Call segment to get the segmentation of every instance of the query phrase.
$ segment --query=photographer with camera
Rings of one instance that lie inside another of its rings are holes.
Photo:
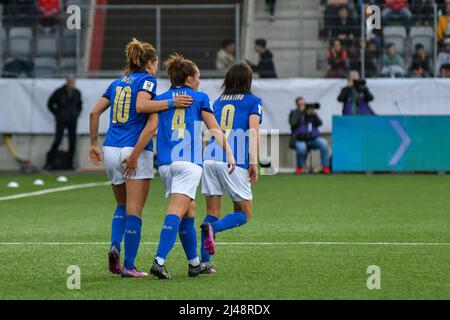
[[[348,78],[348,86],[343,88],[340,93],[337,99],[338,101],[343,103],[343,107],[342,111],[343,115],[374,115],[375,113],[371,108],[368,103],[374,100],[373,96],[368,89],[366,85],[366,81],[359,78],[359,73],[356,71],[351,71]]]
[[[327,141],[323,138],[320,135],[319,127],[322,125],[322,121],[315,110],[320,108],[319,103],[309,104],[305,103],[304,97],[298,97],[296,100],[296,104],[297,108],[291,111],[289,117],[289,121],[291,128],[291,135],[290,148],[296,150],[297,156],[297,166],[295,174],[299,174],[303,173],[303,169],[308,151],[312,149],[314,150],[319,149],[321,154],[322,172],[326,174],[330,174],[330,164],[329,149]]]

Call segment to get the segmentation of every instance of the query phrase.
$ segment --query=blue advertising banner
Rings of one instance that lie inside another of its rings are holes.
[[[364,171],[450,171],[450,116],[333,116],[332,140],[333,158],[333,171],[341,172]]]

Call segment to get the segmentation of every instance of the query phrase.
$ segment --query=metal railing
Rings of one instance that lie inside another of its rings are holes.
[[[126,44],[133,37],[152,43],[158,52],[162,62],[172,53],[177,52],[197,63],[202,71],[202,77],[220,77],[224,75],[224,71],[216,70],[215,66],[216,54],[222,47],[223,40],[230,39],[234,41],[236,45],[235,53],[236,61],[240,60],[241,52],[240,44],[241,22],[241,9],[239,4],[231,5],[221,4],[201,5],[108,5],[82,6],[83,16],[91,16],[85,27],[87,31],[80,39],[79,46],[83,48],[80,64],[83,68],[80,72],[81,76],[90,77],[113,77],[121,72],[125,63],[123,51]],[[99,50],[95,46],[98,42],[102,48],[101,59],[96,60],[93,50]],[[104,31],[99,33],[95,20],[104,19]],[[164,77],[164,71],[160,69],[159,76]]]
[[[54,21],[46,22],[36,6],[8,7],[5,14],[0,11],[0,36],[5,35],[5,39],[0,38],[0,66],[4,72],[2,76],[21,77],[62,77],[69,73],[75,73],[80,77],[114,77],[121,73],[125,65],[124,47],[134,37],[153,44],[159,53],[160,61],[164,61],[172,52],[177,52],[192,60],[198,64],[204,77],[223,77],[224,71],[216,70],[215,62],[217,52],[222,48],[223,40],[228,39],[235,41],[235,61],[241,60],[241,11],[240,4],[160,5],[91,5],[92,1],[81,1],[80,7],[81,29],[67,31],[66,23],[69,15],[63,7],[53,15]],[[54,52],[41,46],[46,41],[54,48]],[[73,41],[73,51],[67,52],[72,44],[66,45],[69,36]],[[70,69],[66,67],[69,57],[73,62]],[[2,59],[8,64],[6,70],[3,70]],[[166,76],[162,69],[159,76]],[[17,28],[21,33],[17,37]],[[44,40],[52,37],[55,40]]]

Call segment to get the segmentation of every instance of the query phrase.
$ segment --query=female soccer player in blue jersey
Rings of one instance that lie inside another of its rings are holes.
[[[228,142],[233,150],[237,168],[231,175],[227,174],[227,167],[221,154],[217,152],[219,146],[213,141],[205,148],[202,179],[202,192],[206,197],[207,214],[201,226],[202,232],[201,250],[202,260],[201,268],[203,273],[214,273],[215,271],[210,261],[211,255],[215,254],[215,234],[243,225],[249,220],[252,212],[252,197],[251,184],[257,183],[258,175],[257,167],[258,159],[258,150],[259,128],[262,118],[262,100],[251,93],[252,75],[252,69],[245,63],[238,63],[231,66],[226,75],[223,85],[223,93],[214,103],[213,108],[215,117],[226,134]],[[230,196],[234,205],[234,212],[227,215],[221,219],[221,198],[224,193]]]
[[[202,176],[202,138],[201,125],[203,121],[208,129],[212,129],[212,133],[221,149],[225,150],[229,173],[234,170],[235,162],[232,152],[215,118],[207,95],[197,90],[200,84],[200,73],[198,68],[192,61],[185,59],[180,55],[174,54],[166,62],[167,70],[172,86],[168,91],[157,97],[158,100],[172,99],[181,95],[190,95],[193,99],[193,104],[187,109],[164,110],[158,113],[157,158],[160,175],[166,190],[166,197],[170,197],[167,213],[161,231],[156,257],[150,269],[151,274],[161,279],[170,279],[171,277],[164,265],[165,260],[175,243],[178,233],[188,261],[188,276],[197,276],[200,272],[200,261],[197,254],[197,242],[196,231],[194,223],[196,190]]]
[[[141,217],[150,186],[150,179],[154,178],[152,143],[147,143],[141,150],[134,148],[139,139],[149,141],[156,131],[157,125],[157,112],[175,107],[188,107],[192,102],[192,98],[187,95],[161,101],[152,101],[156,93],[157,82],[155,78],[158,68],[158,60],[157,53],[153,46],[148,43],[141,42],[133,38],[126,46],[125,51],[127,62],[127,68],[123,76],[112,82],[105,92],[92,109],[90,115],[90,145],[89,156],[92,164],[100,166],[102,158],[98,142],[99,116],[111,106],[110,115],[110,125],[103,146],[104,163],[117,204],[112,221],[111,240],[111,247],[108,255],[110,272],[120,274],[124,277],[146,277],[147,273],[137,271],[134,264],[140,242],[141,228],[142,222]],[[124,238],[125,259],[123,269],[120,268],[120,250],[122,238]],[[125,162],[136,169],[132,177],[127,177],[124,172]],[[149,115],[141,112],[154,113]]]

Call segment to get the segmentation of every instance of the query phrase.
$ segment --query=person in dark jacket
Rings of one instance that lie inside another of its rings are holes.
[[[430,66],[430,59],[428,55],[427,55],[424,47],[423,44],[419,43],[415,45],[415,53],[413,54],[412,61],[409,72],[410,76],[418,78],[429,77],[430,77],[431,73]]]
[[[343,88],[340,93],[337,99],[338,101],[343,103],[343,107],[342,111],[343,115],[375,115],[368,103],[374,99],[373,95],[371,94],[366,85],[364,80],[360,80],[358,71],[351,71],[348,80],[348,86]]]
[[[56,121],[56,129],[55,138],[47,157],[47,167],[49,167],[52,158],[55,156],[62,141],[65,129],[68,129],[69,147],[68,155],[69,161],[69,169],[73,168],[73,157],[75,152],[77,135],[76,136],[77,121],[82,109],[82,103],[81,94],[79,90],[75,88],[75,77],[71,75],[67,77],[66,84],[56,90],[51,96],[48,101],[48,109],[54,114]]]
[[[307,154],[310,148],[314,150],[319,149],[321,154],[322,172],[328,174],[330,173],[330,160],[328,143],[320,134],[319,128],[322,124],[322,121],[313,108],[306,104],[302,96],[296,99],[296,104],[297,108],[291,111],[289,117],[289,121],[292,134],[290,147],[296,150],[297,156],[297,167],[295,173],[299,174],[303,173],[303,169]]]
[[[255,50],[260,56],[259,61],[257,65],[247,60],[247,62],[251,67],[253,71],[258,73],[261,78],[278,78],[275,70],[275,66],[273,60],[273,55],[270,50],[266,49],[266,39],[257,39],[255,42]]]

